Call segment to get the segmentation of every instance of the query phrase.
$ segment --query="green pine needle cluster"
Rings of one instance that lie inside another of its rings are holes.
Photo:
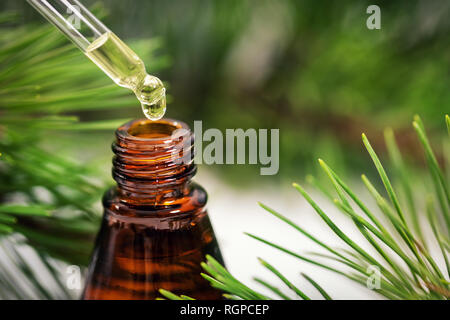
[[[393,184],[366,136],[362,135],[363,142],[377,170],[387,196],[383,196],[367,176],[362,175],[362,181],[376,202],[380,214],[371,209],[352,190],[324,161],[319,159],[319,164],[329,179],[334,191],[334,195],[312,177],[307,179],[326,195],[344,215],[353,221],[354,225],[371,246],[374,253],[369,252],[339,228],[302,186],[294,183],[294,187],[308,202],[333,233],[337,235],[347,247],[341,249],[330,246],[291,220],[264,204],[260,204],[266,211],[324,249],[327,254],[315,253],[311,258],[252,234],[247,235],[264,244],[272,247],[297,259],[335,273],[365,286],[372,273],[369,268],[375,266],[380,272],[380,286],[372,289],[387,299],[450,299],[450,269],[448,257],[450,250],[450,203],[449,180],[439,163],[427,137],[424,126],[420,118],[416,115],[413,125],[423,149],[434,190],[425,195],[424,199],[418,198],[419,194],[412,191],[417,189],[412,183],[392,131],[388,128],[384,133],[394,171],[399,187],[394,189]],[[206,273],[202,275],[214,287],[225,292],[224,297],[231,299],[260,300],[272,298],[251,289],[231,275],[227,270],[210,256],[202,266]],[[297,287],[272,265],[259,258],[260,263],[302,300],[310,299],[302,290]],[[254,278],[278,298],[290,299],[282,290],[258,278]],[[306,274],[301,275],[316,288],[325,299],[331,299],[324,289]],[[432,256],[429,249],[434,243],[438,244],[441,256]],[[321,261],[317,258],[324,258],[339,264],[342,269]],[[432,236],[425,237],[423,230],[428,226],[432,231]],[[170,299],[175,298],[173,294],[161,290],[162,295]],[[446,123],[450,133],[450,119],[447,114]],[[423,210],[419,209],[420,205],[424,206]],[[441,259],[445,265],[440,265]]]

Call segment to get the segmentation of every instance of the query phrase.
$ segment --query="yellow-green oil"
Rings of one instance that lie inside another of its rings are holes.
[[[161,80],[156,77],[147,74],[143,61],[139,58],[135,52],[131,49],[112,32],[108,32],[96,39],[86,50],[86,55],[116,83],[120,86],[133,90],[141,104],[145,116],[151,120],[158,120],[164,116],[166,109],[166,100],[165,89]]]

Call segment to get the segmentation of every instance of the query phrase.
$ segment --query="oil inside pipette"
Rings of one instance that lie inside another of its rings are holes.
[[[104,34],[93,42],[86,50],[86,55],[114,81],[118,85],[132,90],[142,105],[142,109],[146,117],[151,120],[159,120],[164,116],[166,109],[166,99],[165,88],[160,79],[148,74],[144,64],[137,54],[122,41],[112,31]]]

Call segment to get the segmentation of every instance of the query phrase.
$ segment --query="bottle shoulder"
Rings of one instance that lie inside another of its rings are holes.
[[[141,203],[134,201],[129,201],[121,196],[118,187],[112,187],[106,191],[103,197],[103,205],[105,209],[121,215],[132,216],[174,216],[194,214],[206,211],[207,193],[203,187],[198,184],[193,182],[188,185],[182,195],[159,202],[152,203],[153,198],[149,201],[144,201]]]

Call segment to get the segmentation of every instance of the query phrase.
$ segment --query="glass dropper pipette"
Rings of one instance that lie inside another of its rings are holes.
[[[43,16],[54,25],[117,84],[123,87],[133,90],[141,104],[144,114],[151,120],[158,120],[164,116],[166,108],[166,100],[165,89],[160,79],[147,73],[143,62],[136,53],[132,50],[77,0],[26,0]]]

